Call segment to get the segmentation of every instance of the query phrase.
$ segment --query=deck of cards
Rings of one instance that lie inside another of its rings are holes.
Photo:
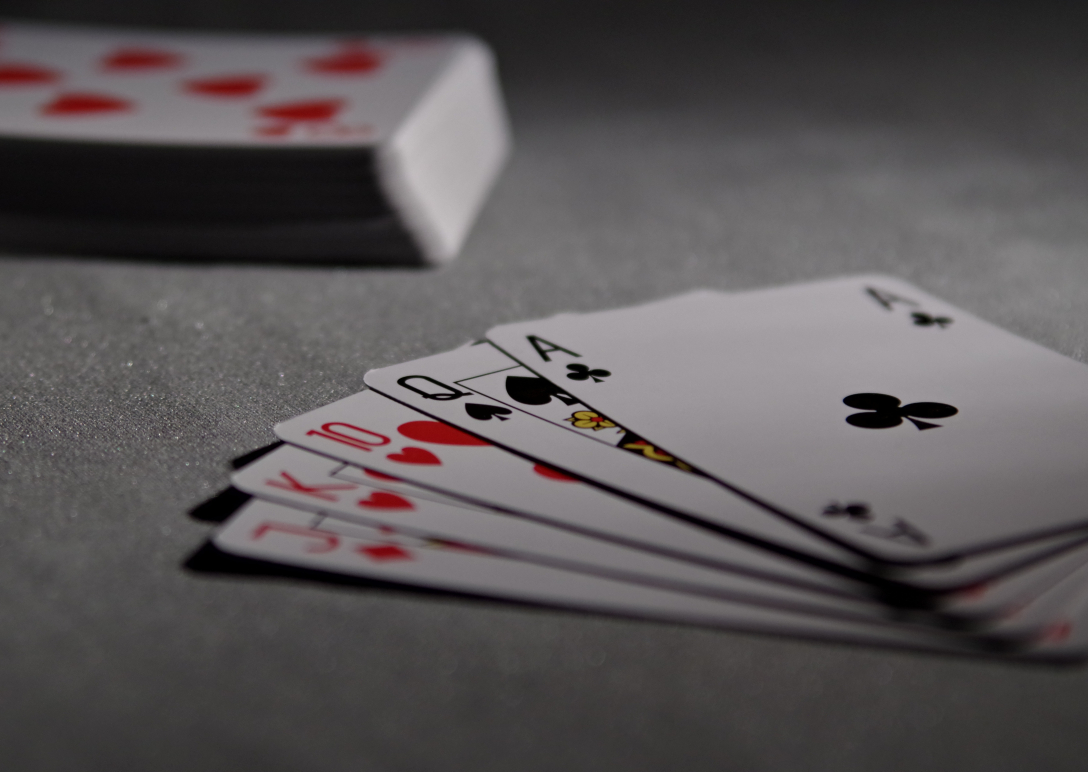
[[[278,36],[175,33],[14,23],[0,26],[0,164],[6,180],[0,195],[0,245],[24,249],[168,257],[441,263],[458,252],[509,150],[509,134],[493,58],[485,44],[466,35],[378,36],[374,35]]]
[[[1054,660],[1082,658],[1088,645],[1088,367],[1008,333],[891,276],[865,275],[741,293],[701,290],[629,308],[557,316],[495,327],[481,340],[448,352],[365,374],[366,390],[277,425],[279,444],[251,459],[232,476],[233,497],[248,496],[211,537],[216,549],[237,556],[321,571],[574,609],[767,633],[962,654]]]

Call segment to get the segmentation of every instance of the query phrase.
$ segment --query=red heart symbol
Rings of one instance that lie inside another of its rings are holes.
[[[487,446],[489,443],[452,426],[437,421],[412,421],[398,426],[398,432],[407,437],[414,440],[436,444],[470,446]]]
[[[414,447],[404,447],[400,453],[387,454],[387,458],[392,461],[400,463],[423,465],[441,465],[441,461],[436,455],[425,449]]]
[[[190,80],[184,83],[185,90],[194,94],[218,97],[241,97],[250,96],[261,90],[267,81],[263,75],[236,75],[234,76],[221,76]]]
[[[363,555],[376,562],[382,562],[400,560],[412,560],[412,552],[395,545],[376,545],[374,546],[361,546],[357,548],[358,553]]]
[[[162,69],[173,68],[181,65],[183,58],[180,54],[163,50],[147,48],[120,48],[102,59],[102,65],[105,69],[115,71],[124,71]]]
[[[369,469],[363,469],[364,473],[368,476],[381,480],[394,481],[399,481],[399,478],[384,473]]]
[[[284,103],[257,108],[260,116],[293,121],[325,121],[334,117],[344,106],[344,101],[340,99],[324,99]]]
[[[572,477],[550,467],[540,464],[535,464],[532,470],[539,475],[546,478],[564,482],[580,482],[577,478]]]
[[[44,115],[59,117],[97,115],[106,113],[123,112],[133,109],[134,104],[127,100],[107,95],[83,93],[60,94],[51,102],[39,108]]]
[[[356,503],[361,507],[373,509],[415,509],[414,504],[410,501],[396,494],[379,491],[374,491],[367,499],[361,499]]]
[[[33,65],[19,64],[0,65],[0,85],[30,85],[50,83],[57,80],[62,76],[57,71]]]
[[[310,71],[322,74],[343,75],[366,74],[380,68],[383,62],[383,57],[374,51],[358,48],[350,48],[338,53],[323,57],[307,59],[305,65]]]

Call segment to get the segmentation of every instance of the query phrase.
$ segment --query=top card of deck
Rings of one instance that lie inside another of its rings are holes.
[[[504,325],[487,333],[496,345],[602,414],[771,509],[833,533],[882,560],[906,563],[932,561],[1085,526],[1088,514],[1088,368],[977,319],[898,280],[882,276],[863,276],[733,295],[704,291],[635,308]]]
[[[0,136],[92,141],[266,146],[275,144],[310,145],[370,145],[391,134],[461,46],[473,45],[471,38],[455,36],[401,37],[260,36],[152,32],[6,23],[0,30]]]

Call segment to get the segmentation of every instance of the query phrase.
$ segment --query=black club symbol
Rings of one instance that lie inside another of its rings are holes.
[[[932,419],[949,417],[958,414],[957,408],[946,404],[934,402],[920,402],[902,405],[900,399],[890,395],[875,393],[857,393],[844,398],[843,403],[850,407],[871,412],[856,413],[847,417],[845,421],[854,426],[871,429],[881,429],[899,426],[905,417],[920,430],[926,430],[942,426],[915,419],[922,418]]]
[[[583,364],[571,364],[566,366],[571,372],[566,375],[568,379],[580,381],[591,379],[595,382],[599,383],[605,378],[611,375],[610,371],[602,369],[591,369],[587,366]]]
[[[838,502],[833,502],[824,507],[823,514],[830,517],[844,517],[850,520],[866,522],[872,520],[871,510],[868,504],[861,502],[853,502],[843,505]]]
[[[943,329],[952,323],[953,319],[943,316],[934,316],[924,312],[913,312],[911,316],[915,325],[925,327],[937,326]]]

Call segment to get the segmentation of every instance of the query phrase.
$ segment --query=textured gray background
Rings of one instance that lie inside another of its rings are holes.
[[[198,574],[182,567],[209,530],[185,512],[225,484],[228,458],[270,441],[272,423],[356,391],[366,369],[448,349],[496,323],[557,311],[627,303],[699,286],[739,289],[860,270],[889,271],[1071,357],[1088,360],[1088,74],[1082,20],[1061,7],[907,5],[880,12],[854,3],[727,5],[566,2],[519,7],[501,2],[367,4],[351,2],[27,2],[0,3],[5,15],[215,27],[312,28],[460,26],[480,31],[497,45],[504,66],[518,149],[459,261],[440,271],[183,264],[0,255],[0,498],[0,767],[6,770],[722,770],[1074,770],[1088,765],[1088,673],[823,644],[562,612],[388,587],[334,587],[310,581]]]

